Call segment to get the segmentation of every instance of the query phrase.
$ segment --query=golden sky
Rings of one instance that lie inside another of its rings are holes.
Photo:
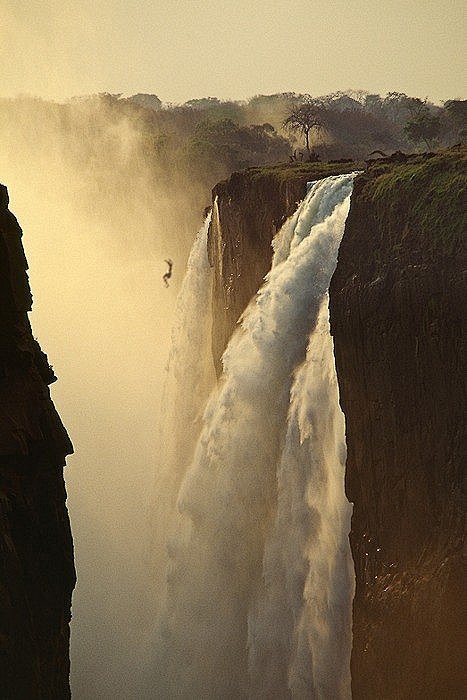
[[[397,91],[428,98],[436,102],[451,98],[465,98],[465,0],[284,0],[92,0],[0,0],[0,59],[2,67],[0,96],[28,93],[44,97],[61,98],[104,91],[131,94],[138,92],[156,93],[164,102],[182,102],[194,97],[211,96],[237,99],[283,91],[307,92],[317,95],[341,89],[355,88],[381,93]]]

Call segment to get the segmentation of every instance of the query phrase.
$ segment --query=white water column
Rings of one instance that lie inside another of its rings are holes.
[[[184,475],[177,499],[177,529],[170,535],[166,609],[159,622],[158,693],[166,698],[346,698],[350,696],[351,603],[353,594],[353,577],[348,539],[351,508],[344,495],[345,429],[339,406],[332,347],[327,318],[327,293],[349,207],[354,173],[325,179],[315,184],[296,213],[276,237],[273,266],[260,292],[249,306],[223,357],[224,374],[206,407],[203,428],[191,462]]]

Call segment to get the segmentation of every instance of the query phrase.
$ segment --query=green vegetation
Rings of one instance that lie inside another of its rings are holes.
[[[76,98],[62,104],[32,98],[0,99],[0,135],[23,152],[25,147],[34,162],[34,154],[47,152],[56,163],[59,172],[67,172],[68,167],[80,174],[80,196],[98,206],[95,188],[104,187],[116,197],[132,197],[132,192],[122,192],[123,168],[127,171],[126,181],[141,185],[154,182],[154,191],[148,194],[148,202],[156,199],[166,218],[175,216],[161,201],[176,201],[178,212],[181,228],[192,231],[199,221],[199,214],[210,201],[212,187],[232,173],[251,168],[250,177],[268,176],[283,181],[306,181],[342,172],[348,160],[350,169],[363,169],[372,152],[413,151],[412,138],[422,147],[424,141],[440,148],[454,145],[467,134],[466,101],[452,100],[439,107],[401,93],[390,93],[384,97],[362,92],[346,92],[317,98],[293,93],[258,95],[244,102],[222,101],[214,97],[191,100],[181,105],[164,105],[157,95],[136,94],[130,97],[107,93]],[[301,114],[302,105],[310,108],[303,123],[290,117]],[[439,173],[435,178],[437,192],[442,190]],[[320,160],[306,162],[313,151]],[[414,123],[415,115],[423,115],[422,123]],[[436,134],[426,129],[436,125]],[[309,152],[300,152],[304,142]]]
[[[345,171],[346,161],[340,161],[320,163],[312,162],[293,162],[249,168],[248,173],[252,180],[268,177],[275,178],[278,182],[291,181],[299,182],[305,179],[314,180],[321,179],[333,175],[338,175]],[[366,163],[360,162],[348,161],[348,171],[364,169]]]
[[[185,147],[185,154],[191,167],[193,176],[212,177],[215,172],[221,177],[227,172],[249,167],[255,163],[287,159],[290,150],[290,146],[286,139],[278,135],[270,124],[255,125],[239,127],[235,122],[226,118],[219,120],[205,119],[196,124],[192,136],[188,141]]]
[[[384,97],[359,91],[348,91],[318,97],[287,92],[270,95],[258,95],[244,102],[224,101],[211,97],[190,100],[181,105],[166,105],[154,94],[139,94],[124,98],[121,94],[104,93],[76,98],[62,105],[32,98],[0,99],[0,124],[12,114],[25,125],[25,136],[27,140],[40,136],[52,119],[59,127],[64,141],[70,140],[73,152],[83,158],[87,148],[92,158],[97,138],[104,138],[111,148],[109,133],[99,130],[103,121],[94,115],[105,114],[105,124],[119,126],[124,120],[133,132],[138,132],[145,161],[152,161],[155,172],[179,184],[195,180],[207,190],[234,171],[253,166],[292,160],[310,160],[312,152],[322,162],[334,159],[365,160],[375,149],[389,154],[397,150],[412,151],[414,142],[422,148],[448,147],[465,138],[467,131],[467,101],[450,100],[440,107],[402,93],[390,92]],[[114,148],[120,147],[114,133]]]
[[[422,143],[426,145],[428,149],[433,149],[440,132],[440,121],[438,116],[427,113],[420,113],[410,118],[406,124],[404,130],[409,140],[417,144]]]
[[[465,245],[467,190],[467,148],[463,147],[428,155],[413,156],[405,162],[379,164],[362,177],[366,182],[361,193],[372,202],[377,213],[381,211],[387,219],[388,231],[392,228],[391,218],[403,218],[407,236],[421,234],[427,245],[441,240],[446,248],[452,251],[460,249]],[[376,172],[378,177],[374,179]]]
[[[467,139],[467,100],[462,101],[458,100],[448,100],[444,105],[445,111],[451,132],[451,138],[458,139],[465,142]]]

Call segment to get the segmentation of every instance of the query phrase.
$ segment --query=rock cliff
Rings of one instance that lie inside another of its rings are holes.
[[[465,310],[465,211],[467,188],[467,152],[452,151],[439,155],[410,158],[399,163],[381,161],[357,179],[335,274],[330,287],[330,311],[341,400],[346,419],[348,454],[346,476],[347,496],[355,503],[351,537],[357,584],[354,606],[353,685],[355,698],[459,698],[463,694],[466,644],[462,615],[466,603],[462,552],[465,504],[462,488],[462,465],[465,359],[462,332]]]
[[[462,334],[465,288],[464,216],[466,200],[466,149],[455,149],[441,154],[407,157],[400,154],[364,165],[365,171],[357,177],[336,271],[330,288],[330,310],[342,407],[345,413],[348,449],[346,490],[354,505],[351,545],[357,575],[353,622],[354,644],[352,659],[353,697],[362,699],[457,698],[463,696],[465,644],[462,627],[465,573],[462,568],[463,516],[462,468],[464,348]],[[235,174],[213,190],[214,212],[208,246],[214,273],[213,312],[213,355],[219,371],[221,354],[245,306],[257,290],[271,263],[271,238],[307,190],[305,181],[362,168],[361,164],[339,163],[255,169]]]
[[[15,217],[8,209],[8,194],[5,186],[0,185],[0,551],[0,697],[6,699],[69,698],[69,630],[71,595],[75,582],[72,541],[67,510],[63,470],[66,455],[72,453],[72,445],[51,400],[48,386],[56,379],[46,357],[33,337],[27,314],[32,302],[26,271],[27,265],[21,241],[22,232]]]

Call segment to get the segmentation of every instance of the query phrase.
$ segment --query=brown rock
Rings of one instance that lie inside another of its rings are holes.
[[[459,698],[463,695],[466,643],[462,614],[465,609],[465,563],[462,557],[465,505],[462,487],[465,355],[462,330],[465,313],[465,252],[462,226],[466,189],[466,153],[411,157],[381,166],[381,161],[356,180],[350,211],[330,292],[330,307],[341,402],[346,418],[347,446],[346,488],[349,499],[354,502],[351,538],[357,585],[354,607],[354,641],[352,658],[353,698]]]
[[[463,555],[465,504],[462,467],[465,462],[464,393],[465,246],[466,146],[449,151],[413,156],[401,154],[371,162],[355,182],[350,211],[330,292],[330,310],[342,407],[346,417],[348,451],[346,485],[349,499],[354,502],[351,541],[356,573],[356,593],[353,618],[354,644],[352,659],[353,697],[368,700],[402,700],[463,697],[466,685],[465,562]],[[213,355],[219,372],[221,355],[241,314],[260,286],[272,260],[271,238],[305,193],[306,181],[364,167],[356,164],[327,172],[310,164],[299,164],[246,171],[215,187],[212,194],[218,197],[219,221],[212,217],[208,255],[214,268],[213,319]]]

